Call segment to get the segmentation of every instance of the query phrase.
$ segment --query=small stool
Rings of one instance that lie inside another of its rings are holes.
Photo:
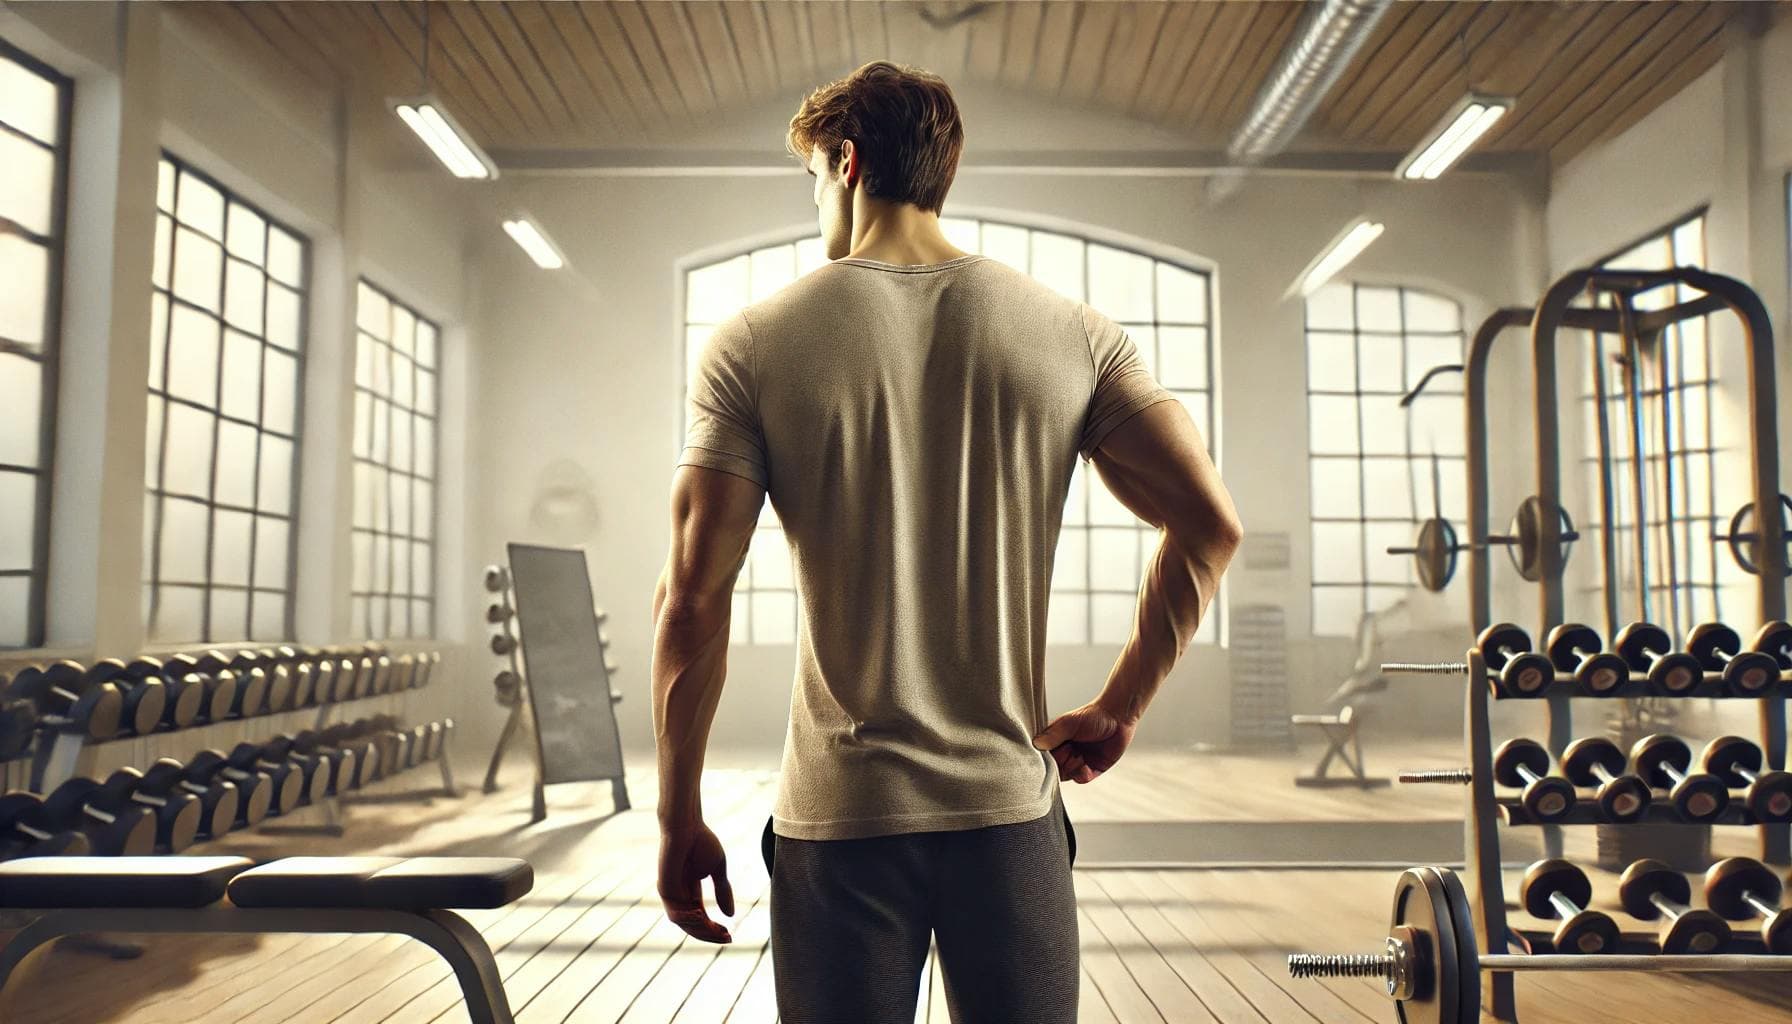
[[[1328,745],[1311,775],[1297,776],[1294,781],[1297,786],[1316,788],[1353,787],[1363,789],[1381,788],[1390,785],[1390,780],[1384,777],[1369,777],[1365,773],[1358,729],[1359,720],[1352,705],[1345,705],[1337,715],[1302,714],[1289,716],[1293,726],[1317,727],[1326,739]],[[1348,776],[1329,776],[1327,772],[1334,758],[1340,760],[1352,773]]]

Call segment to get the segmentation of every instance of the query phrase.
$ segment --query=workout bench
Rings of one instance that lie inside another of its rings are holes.
[[[1325,788],[1334,787],[1378,788],[1389,784],[1386,778],[1369,777],[1365,774],[1355,706],[1346,705],[1337,715],[1299,714],[1290,716],[1291,725],[1320,728],[1327,742],[1328,746],[1311,775],[1295,777],[1296,786]],[[1333,758],[1340,759],[1351,772],[1350,776],[1329,776],[1327,772]]]
[[[533,888],[533,871],[526,861],[508,858],[292,857],[257,866],[243,857],[177,857],[36,857],[0,863],[0,908],[47,910],[0,949],[0,990],[23,959],[40,946],[67,935],[96,932],[151,933],[381,933],[405,935],[430,946],[453,968],[473,1024],[514,1024],[491,949],[477,931],[452,909],[492,909],[510,904]]]

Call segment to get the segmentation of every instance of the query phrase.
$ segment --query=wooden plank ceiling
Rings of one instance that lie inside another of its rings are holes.
[[[630,146],[698,131],[730,112],[785,98],[794,106],[800,94],[869,60],[887,58],[930,68],[952,82],[978,82],[1141,120],[1189,135],[1191,148],[1224,147],[1294,30],[1302,4],[1280,0],[1213,2],[1134,0],[741,0],[429,2],[259,0],[182,6],[183,15],[204,20],[238,45],[276,53],[326,85],[351,80],[394,97],[421,90],[426,52],[430,86],[486,147],[497,149],[582,150]],[[1470,88],[1517,97],[1517,107],[1485,144],[1489,149],[1569,155],[1633,123],[1719,60],[1728,19],[1762,16],[1754,5],[1719,2],[1410,2],[1396,2],[1311,121],[1295,149],[1404,153]]]

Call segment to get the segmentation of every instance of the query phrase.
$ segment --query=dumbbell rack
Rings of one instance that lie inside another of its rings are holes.
[[[517,691],[509,706],[509,713],[494,749],[482,787],[485,793],[494,793],[498,789],[497,776],[503,756],[518,729],[526,724],[528,706],[533,700],[521,658],[521,640],[516,631],[516,610],[508,568],[494,565],[486,569],[486,589],[493,594],[499,614],[498,632],[493,638],[502,640],[509,666],[508,670],[517,681]],[[542,768],[542,755],[539,737],[531,728],[533,758],[536,769],[533,783],[531,820],[538,822],[546,819],[545,790]]]
[[[1465,738],[1470,763],[1465,866],[1474,883],[1473,904],[1477,944],[1487,954],[1505,954],[1516,943],[1526,951],[1521,956],[1555,954],[1549,930],[1508,927],[1498,826],[1539,826],[1518,800],[1495,793],[1489,702],[1501,699],[1479,648],[1470,648],[1466,657]],[[1763,740],[1775,736],[1772,719],[1778,718],[1777,735],[1784,736],[1784,697],[1737,697],[1729,693],[1715,673],[1706,673],[1703,682],[1681,697],[1758,700],[1761,704]],[[1483,1009],[1497,1021],[1517,1022],[1512,969],[1482,970]],[[1580,692],[1579,685],[1559,674],[1546,691],[1552,704],[1563,705],[1571,698],[1602,699],[1642,695],[1646,684],[1635,676],[1612,692],[1598,697]],[[1610,824],[1599,816],[1595,801],[1581,798],[1559,826]],[[1660,952],[1654,941],[1625,938],[1615,952],[1643,956]],[[1730,945],[1735,954],[1762,954],[1766,951],[1757,936],[1738,934]],[[1685,824],[1675,812],[1654,804],[1640,824]],[[1750,813],[1732,804],[1715,824],[1759,825]],[[1762,825],[1763,860],[1774,863],[1777,827]],[[1759,969],[1792,971],[1792,957],[1782,957]],[[1601,955],[1588,955],[1585,962],[1596,963]],[[1551,720],[1566,723],[1566,714]]]

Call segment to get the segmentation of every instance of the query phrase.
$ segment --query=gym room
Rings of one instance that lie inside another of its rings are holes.
[[[1414,0],[254,0],[187,3],[0,0],[0,1020],[10,1024],[663,1024],[1292,1024],[1792,1021],[1792,773],[1786,772],[1792,462],[1779,448],[1792,318],[1792,3]]]

